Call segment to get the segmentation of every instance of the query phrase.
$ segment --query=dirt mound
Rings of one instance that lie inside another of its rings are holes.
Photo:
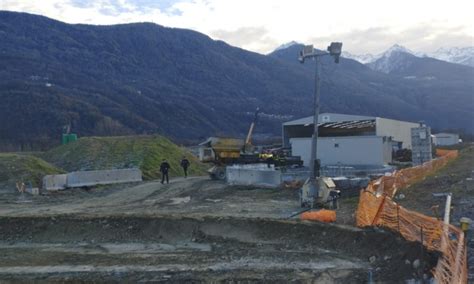
[[[21,181],[27,183],[25,184],[31,183],[32,186],[39,186],[44,175],[61,173],[64,171],[39,158],[30,155],[22,154],[0,153],[0,193],[3,188],[10,188],[13,192],[15,188],[15,183]]]
[[[185,149],[178,146],[162,136],[124,136],[120,137],[88,137],[80,138],[78,141],[57,147],[41,155],[45,160],[62,168],[68,171],[89,170],[98,170],[124,168],[139,167],[142,171],[145,178],[150,179],[156,179],[159,175],[159,166],[163,159],[167,159],[171,166],[170,173],[171,176],[182,175],[182,170],[180,166],[180,161],[184,155],[190,160],[191,164],[189,171],[190,175],[203,175],[207,166],[201,163],[189,152]]]
[[[166,216],[156,217],[77,217],[60,216],[47,218],[0,218],[0,280],[25,280],[32,279],[82,281],[136,281],[165,280],[178,283],[183,281],[200,282],[225,281],[266,282],[279,282],[298,281],[302,282],[325,281],[332,283],[366,282],[370,268],[375,281],[401,282],[428,273],[436,262],[437,256],[431,253],[421,253],[419,244],[407,242],[391,233],[375,230],[363,230],[333,225],[295,221],[281,221],[265,219],[221,218],[210,217],[192,218]],[[421,263],[420,268],[412,265],[417,262]]]

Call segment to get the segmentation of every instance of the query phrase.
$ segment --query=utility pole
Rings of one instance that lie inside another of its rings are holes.
[[[313,123],[314,127],[313,131],[312,140],[310,166],[310,176],[303,186],[301,194],[301,205],[313,207],[315,202],[319,195],[319,182],[318,178],[320,177],[320,163],[317,157],[318,122],[318,120],[320,109],[320,98],[321,56],[330,55],[334,57],[335,63],[339,63],[339,58],[342,51],[342,42],[332,42],[327,49],[328,52],[314,50],[313,45],[308,45],[304,47],[299,56],[298,59],[300,63],[304,63],[306,58],[314,58],[316,62],[315,79],[314,106],[313,105],[314,112]]]
[[[315,57],[316,62],[315,83],[314,109],[314,113],[313,124],[314,126],[312,138],[311,158],[310,169],[310,177],[311,181],[315,181],[320,175],[320,164],[317,158],[317,147],[318,129],[319,131],[318,124],[320,108],[320,86],[321,60],[319,55]]]

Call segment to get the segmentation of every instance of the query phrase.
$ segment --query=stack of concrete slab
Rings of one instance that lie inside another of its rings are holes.
[[[229,184],[234,185],[251,185],[267,187],[278,187],[281,183],[281,172],[275,169],[273,165],[269,167],[265,164],[251,164],[247,165],[238,165],[228,166],[226,169],[226,179]]]
[[[56,175],[48,175],[43,177],[43,184],[42,188],[48,190],[61,190],[67,188],[67,174],[58,174]]]
[[[50,190],[62,190],[67,188],[84,187],[100,185],[120,183],[137,182],[142,181],[142,172],[138,169],[135,168],[131,169],[98,170],[94,171],[79,171],[58,175],[48,175],[43,178],[43,189]]]

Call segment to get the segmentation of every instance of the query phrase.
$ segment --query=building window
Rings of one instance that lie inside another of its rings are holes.
[[[335,148],[339,148],[339,144],[337,143],[335,143],[334,146]]]

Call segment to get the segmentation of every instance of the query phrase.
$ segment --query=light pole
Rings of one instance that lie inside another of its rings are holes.
[[[320,164],[317,158],[317,149],[318,127],[318,119],[320,108],[320,91],[321,57],[327,55],[333,56],[335,60],[335,63],[339,63],[339,59],[342,49],[342,42],[332,42],[327,49],[328,52],[315,50],[312,45],[304,46],[303,50],[300,53],[298,59],[303,64],[307,58],[314,58],[316,62],[315,82],[314,105],[314,116],[313,120],[314,128],[312,137],[312,141],[310,165],[310,176],[303,186],[301,194],[301,205],[304,206],[310,205],[310,207],[314,207],[314,201],[319,195],[319,183],[318,179],[320,175]]]

